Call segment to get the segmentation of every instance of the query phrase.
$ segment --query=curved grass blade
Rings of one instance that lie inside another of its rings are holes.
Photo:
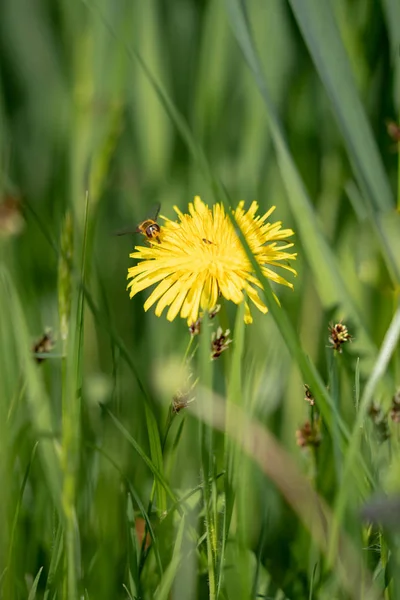
[[[377,351],[367,332],[359,311],[347,290],[333,254],[330,250],[319,227],[313,208],[291,155],[278,118],[264,81],[260,64],[242,7],[237,0],[227,0],[232,15],[232,19],[239,43],[255,77],[265,103],[283,179],[287,187],[288,195],[309,261],[319,284],[319,290],[326,306],[341,304],[359,329],[358,337],[363,339],[363,344],[371,356],[375,356]],[[270,287],[243,238],[246,251],[261,282],[265,284],[265,294],[268,305],[292,356],[317,396],[323,416],[329,428],[332,428],[332,418],[336,419],[342,435],[341,444],[346,444],[349,434],[316,368],[304,353],[286,313],[277,306]],[[187,124],[159,82],[154,78],[142,57],[126,44],[126,50],[130,58],[138,60],[162,103],[194,157],[216,196],[226,206],[229,215],[230,199],[222,185],[214,175],[201,147],[194,138]],[[114,37],[114,31],[95,7],[99,15]]]
[[[279,120],[266,86],[258,58],[242,5],[236,0],[226,0],[238,42],[254,75],[267,109],[267,114],[283,180],[286,186],[288,198],[291,206],[308,260],[316,280],[320,296],[325,307],[340,305],[357,327],[357,336],[365,352],[373,361],[378,351],[367,330],[361,312],[354,302],[341,275],[337,262],[322,233],[310,200],[292,157]],[[226,194],[220,182],[214,175],[202,149],[195,139],[186,122],[175,106],[168,94],[152,74],[146,63],[139,53],[125,44],[126,52],[131,59],[138,61],[156,92],[160,101],[185,142],[217,198],[229,209]],[[95,11],[113,36],[117,37],[112,27],[101,13],[97,6],[86,0],[87,6]]]
[[[364,110],[358,95],[348,58],[340,36],[330,4],[319,0],[289,0],[293,12],[309,50],[315,66],[331,102],[332,108],[341,130],[354,171],[362,191],[361,197],[365,204],[371,224],[380,243],[382,252],[394,283],[400,282],[400,266],[387,242],[385,232],[375,214],[389,211],[395,207],[388,179],[369,124]]]
[[[109,318],[103,319],[101,314],[89,291],[76,272],[72,271],[73,276],[82,289],[85,300],[94,318],[100,327],[107,331],[114,344],[119,350],[121,356],[125,361],[133,374],[142,393],[145,401],[145,411],[147,430],[149,437],[151,456],[154,463],[159,471],[163,473],[163,461],[160,436],[155,415],[151,406],[149,395],[140,376],[139,372],[132,357],[110,322]],[[54,240],[48,229],[40,217],[29,203],[25,202],[26,206],[44,235],[45,238],[51,246],[57,257],[59,256],[61,251],[58,245]],[[156,480],[155,484],[157,493],[158,505],[161,514],[167,509],[166,496],[163,487]]]
[[[208,483],[211,478],[212,482],[213,467],[214,445],[213,433],[212,428],[205,423],[199,422],[200,429],[201,451],[201,475],[204,483],[203,490],[203,497],[206,533],[207,562],[210,598],[216,598],[217,592],[216,565],[217,558],[216,553],[217,519],[217,515],[214,509],[213,494],[212,484]],[[210,345],[209,338],[205,335],[200,336],[199,357],[199,373],[203,388],[203,393],[212,389],[212,380],[213,364],[210,360]],[[208,316],[206,312],[202,325],[203,331],[207,331],[208,320]],[[202,402],[202,397],[200,396],[197,401]]]
[[[63,340],[63,350],[66,354],[62,361],[62,461],[63,483],[62,500],[64,512],[64,541],[66,568],[64,585],[69,597],[78,598],[78,582],[81,576],[80,569],[80,539],[76,513],[77,487],[76,474],[81,442],[81,431],[78,425],[81,421],[81,395],[78,391],[82,385],[82,362],[84,323],[84,296],[82,287],[78,287],[73,291],[71,284],[74,247],[72,240],[74,232],[71,214],[66,214],[67,234],[61,237],[69,239],[69,244],[61,243],[60,265],[59,290],[61,322],[60,326]],[[89,216],[89,195],[86,191],[84,225],[80,248],[79,265],[79,278],[84,284],[86,275],[86,256]],[[64,280],[69,280],[67,285]]]
[[[57,444],[55,440],[53,418],[49,399],[45,391],[42,380],[37,371],[37,366],[30,353],[31,344],[24,313],[20,299],[9,274],[4,265],[0,265],[0,305],[2,318],[8,319],[13,326],[13,332],[18,333],[18,339],[16,344],[17,356],[26,385],[26,398],[34,432],[39,435],[48,434],[48,440],[40,444],[38,450],[38,455],[43,466],[43,470],[52,499],[61,518],[63,514],[61,495],[62,491],[62,482],[59,455],[57,451]]]
[[[327,242],[319,224],[313,206],[290,151],[282,126],[268,89],[243,3],[239,0],[225,0],[234,33],[247,63],[253,75],[264,102],[271,133],[283,182],[286,188],[288,199],[308,262],[314,275],[319,295],[325,309],[339,304],[356,326],[360,342],[366,352],[372,358],[376,356],[377,350],[366,328],[361,312],[355,303],[342,276],[336,259]]]
[[[155,596],[159,600],[167,600],[169,596],[174,580],[177,575],[182,558],[182,548],[183,536],[185,528],[185,517],[182,517],[180,521],[172,558],[170,563],[166,569]]]
[[[349,444],[344,460],[342,484],[338,489],[335,505],[332,535],[330,539],[330,548],[329,557],[332,559],[336,551],[336,546],[338,542],[338,532],[344,510],[351,477],[355,471],[358,458],[357,452],[360,442],[362,426],[373,398],[374,391],[379,381],[383,376],[388,366],[392,355],[396,348],[400,338],[400,303],[387,331],[375,366],[364,388]]]
[[[55,581],[57,570],[61,561],[63,550],[63,530],[61,522],[58,525],[56,534],[53,540],[51,558],[48,573],[46,585],[46,589],[44,595],[44,600],[48,600],[51,591]]]
[[[174,503],[177,503],[177,498],[162,474],[136,441],[130,434],[116,417],[107,409],[105,409],[107,413],[110,417],[118,429],[123,435],[128,442],[139,455],[148,467],[156,479],[164,489],[164,493],[166,493]],[[178,508],[179,512],[183,514],[182,509]]]
[[[37,588],[39,581],[43,568],[43,565],[39,570],[36,576],[31,588],[28,596],[28,600],[35,600],[37,591]]]
[[[317,494],[312,485],[293,460],[289,454],[268,430],[255,420],[250,418],[240,406],[232,407],[232,417],[228,427],[225,416],[225,400],[215,394],[211,399],[208,394],[203,404],[194,403],[187,409],[201,420],[205,420],[214,427],[225,432],[261,469],[264,474],[272,480],[308,530],[314,541],[325,555],[328,551],[328,545],[332,528],[333,517],[331,511],[323,498]],[[374,584],[371,575],[364,565],[360,552],[345,533],[340,531],[340,540],[335,557],[336,572],[347,595],[355,600],[361,597],[370,600],[378,600],[381,596]],[[209,407],[213,407],[212,414]],[[363,595],[359,596],[362,589]]]
[[[225,565],[224,558],[228,539],[238,483],[238,474],[240,471],[240,457],[237,450],[237,446],[229,438],[225,442],[225,456],[226,476],[224,481],[225,495],[225,504],[223,516],[222,532],[219,556],[217,566],[217,598],[221,592]],[[242,303],[237,310],[234,329],[235,333],[233,348],[231,359],[227,395],[228,399],[227,406],[227,423],[230,417],[231,406],[240,405],[242,397],[242,360],[244,348],[244,304]]]
[[[32,464],[34,460],[39,442],[36,442],[33,447],[29,461],[25,471],[16,507],[11,530],[9,545],[7,565],[6,572],[5,571],[6,581],[5,585],[6,589],[6,596],[7,594],[7,583],[10,587],[12,584],[12,573],[13,557],[15,534],[20,512],[21,505],[23,496],[30,472]],[[10,594],[11,587],[8,592]]]
[[[394,95],[393,102],[395,106],[399,107],[400,97],[400,62],[399,58],[400,38],[400,32],[399,28],[400,18],[400,3],[396,0],[382,0],[381,4],[382,4],[390,40],[391,54],[391,58],[394,70]],[[400,211],[400,180],[399,182],[397,207]],[[399,178],[400,176],[400,168],[399,170]]]
[[[147,528],[153,543],[153,547],[157,564],[159,571],[161,577],[163,573],[163,569],[157,541],[149,516],[140,498],[131,484],[128,478],[124,474],[112,457],[107,454],[101,447],[94,445],[88,445],[95,450],[110,462],[110,463],[116,470],[122,479],[126,484],[133,500],[135,501],[145,522],[146,522]]]

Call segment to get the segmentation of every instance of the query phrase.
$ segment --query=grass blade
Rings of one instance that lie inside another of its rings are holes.
[[[37,591],[37,588],[39,581],[43,568],[44,567],[41,567],[38,572],[32,585],[28,596],[28,600],[35,600]]]
[[[326,309],[338,304],[357,326],[358,335],[364,351],[368,352],[371,358],[376,356],[377,350],[371,339],[360,310],[356,305],[341,274],[337,261],[325,238],[320,226],[312,204],[290,151],[280,120],[269,93],[243,4],[240,0],[226,0],[227,7],[234,33],[248,65],[254,76],[257,85],[265,104],[266,112],[282,178],[287,192],[287,197],[293,214],[296,220],[297,227],[308,262],[312,270],[321,300]]]
[[[393,195],[369,124],[357,92],[349,61],[338,30],[329,2],[321,2],[317,0],[290,0],[291,6],[320,77],[331,101],[332,107],[342,133],[352,165],[362,191],[362,198],[366,206],[370,221],[381,245],[382,252],[394,282],[400,282],[400,267],[386,241],[385,233],[379,225],[379,221],[375,217],[376,213],[390,211],[394,206]]]
[[[375,389],[379,381],[383,376],[388,366],[392,355],[396,348],[400,338],[400,305],[399,305],[385,336],[376,364],[366,384],[362,395],[348,448],[344,459],[342,485],[338,487],[338,491],[336,499],[332,534],[330,542],[330,550],[329,555],[331,560],[337,549],[336,548],[338,541],[337,535],[345,507],[348,489],[352,474],[354,473],[359,456],[357,452],[361,438],[362,426],[373,398]]]
[[[173,583],[178,571],[182,557],[181,549],[182,547],[183,537],[185,529],[185,517],[182,517],[180,521],[175,543],[172,559],[165,572],[156,593],[157,600],[167,600],[169,596]]]
[[[163,488],[166,493],[175,504],[179,501],[162,474],[153,462],[146,454],[141,447],[120,422],[107,408],[106,411],[116,426],[125,438],[149,468],[155,478]],[[182,515],[182,510],[178,503],[178,509]]]

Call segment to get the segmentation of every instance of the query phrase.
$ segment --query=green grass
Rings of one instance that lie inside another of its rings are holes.
[[[398,8],[397,1],[221,0],[86,0],[81,3],[11,0],[0,6],[0,169],[2,198],[19,197],[25,228],[10,235],[10,213],[0,217],[0,595],[7,599],[180,599],[400,599],[400,551],[398,519],[391,521],[385,509],[371,508],[387,525],[362,521],[361,512],[374,496],[396,496],[400,490],[400,426],[390,418],[392,399],[400,386],[400,214],[400,164],[384,122],[398,119],[400,101]],[[275,217],[294,230],[297,275],[294,292],[269,285],[251,255],[270,313],[256,316],[253,325],[243,324],[243,307],[227,303],[191,345],[186,323],[178,318],[172,323],[142,309],[148,291],[129,299],[125,280],[136,238],[112,236],[114,231],[150,216],[154,205],[161,202],[162,214],[172,218],[174,204],[184,211],[197,193],[208,204],[258,200],[262,212],[276,204]],[[234,344],[217,360],[210,362],[208,334],[219,325],[230,329]],[[329,348],[328,324],[343,319],[353,337],[340,354]],[[186,358],[195,384],[194,401],[175,415],[171,403],[187,377]],[[321,444],[302,448],[296,443],[296,433],[319,413]],[[31,350],[48,326],[54,333],[56,345],[39,365]],[[305,382],[316,399],[315,408],[303,400]],[[382,408],[372,418],[369,413],[372,401]]]

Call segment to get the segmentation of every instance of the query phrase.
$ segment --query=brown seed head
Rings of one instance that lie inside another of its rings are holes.
[[[54,340],[50,329],[46,329],[44,333],[38,341],[33,345],[32,350],[33,354],[46,354],[50,353],[54,346]],[[39,364],[46,359],[42,357],[35,356],[35,361]]]
[[[229,346],[233,340],[229,338],[230,331],[228,328],[224,333],[221,327],[218,327],[217,332],[213,332],[212,336],[211,347],[211,359],[214,360],[218,358],[222,353],[223,351],[227,350]]]
[[[308,447],[317,447],[320,445],[321,441],[320,422],[319,418],[315,418],[312,425],[308,419],[301,428],[296,431],[296,442],[298,446],[303,448]]]
[[[304,400],[308,402],[311,406],[314,406],[315,404],[315,400],[311,392],[310,387],[306,384],[304,384],[305,394]]]
[[[172,409],[174,413],[178,414],[182,409],[187,408],[188,405],[195,399],[194,397],[190,398],[189,392],[183,392],[179,391],[173,396],[172,403]]]
[[[353,338],[349,333],[347,327],[341,322],[334,325],[330,324],[328,328],[329,329],[330,337],[329,336],[330,347],[340,353],[342,352],[342,345],[346,342],[351,342]]]
[[[189,331],[192,336],[197,335],[201,332],[201,327],[203,316],[204,313],[201,313],[198,319],[193,323],[189,326]],[[214,319],[220,310],[221,306],[217,305],[209,311],[208,316],[210,320]]]

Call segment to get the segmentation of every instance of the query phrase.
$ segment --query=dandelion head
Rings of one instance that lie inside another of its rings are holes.
[[[128,287],[131,297],[151,286],[156,285],[143,307],[146,311],[155,304],[155,315],[160,316],[168,306],[167,318],[170,322],[179,315],[191,325],[197,321],[202,312],[213,310],[221,296],[236,304],[245,303],[245,323],[253,322],[248,299],[264,314],[268,310],[257,292],[262,288],[238,234],[237,227],[241,230],[264,275],[273,282],[293,287],[285,278],[275,272],[274,268],[279,267],[295,275],[296,271],[289,265],[297,256],[287,250],[294,245],[286,241],[294,232],[289,229],[282,229],[281,222],[269,223],[268,219],[275,207],[261,216],[257,215],[258,204],[254,201],[246,212],[242,201],[233,212],[233,222],[220,202],[210,208],[196,196],[186,215],[174,206],[178,219],[174,221],[163,217],[160,240],[148,241],[148,246],[137,246],[130,256],[138,261],[136,265],[128,269]]]

